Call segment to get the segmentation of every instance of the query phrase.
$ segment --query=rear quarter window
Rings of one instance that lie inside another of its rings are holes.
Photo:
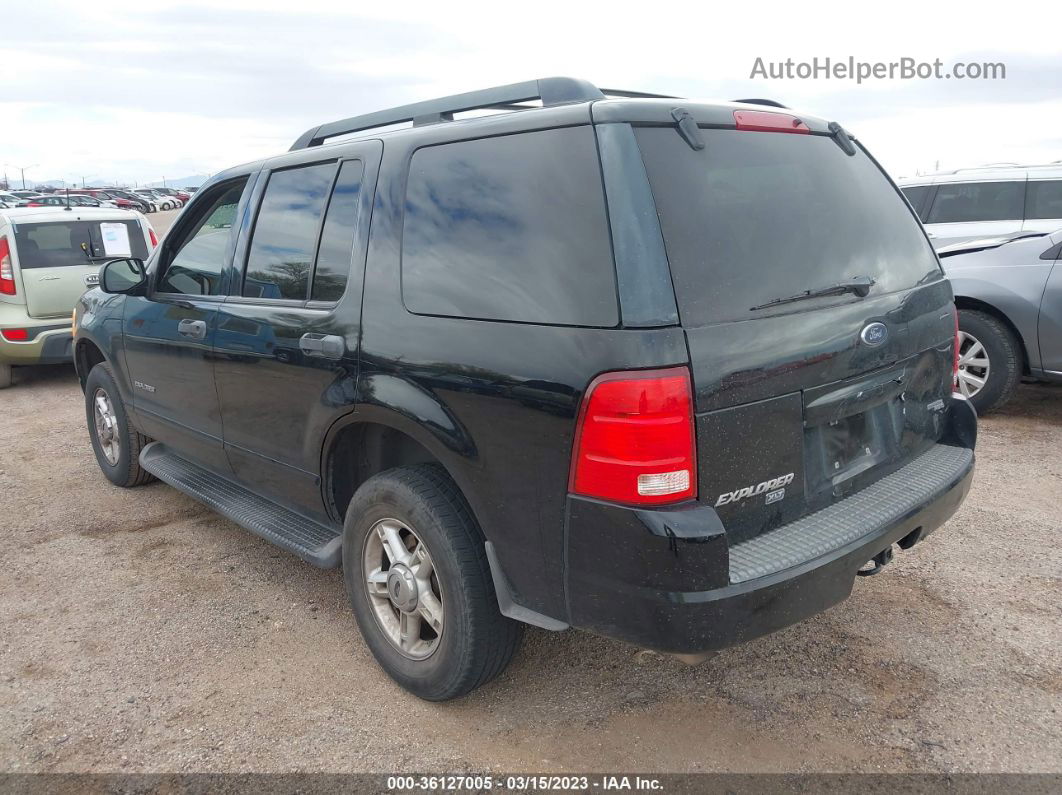
[[[1028,205],[1026,218],[1035,220],[1052,219],[1062,219],[1062,180],[1053,180],[1051,181],[1029,181],[1028,186]]]
[[[405,307],[413,313],[502,321],[608,327],[618,324],[616,281],[596,147],[589,126],[532,132],[425,147],[415,152],[411,160],[405,207],[402,246],[402,290]]]

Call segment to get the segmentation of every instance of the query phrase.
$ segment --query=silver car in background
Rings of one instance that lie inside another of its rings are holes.
[[[1048,381],[1062,381],[1062,230],[1050,234],[1025,232],[968,240],[939,248],[938,255],[952,286],[959,313],[960,346],[959,353],[958,388],[982,414],[1000,406],[1011,396],[1023,376]]]
[[[968,240],[1026,232],[1050,233],[1062,227],[1062,162],[1043,165],[1020,166],[1013,164],[1002,164],[937,173],[898,181],[900,187],[923,222],[936,249]]]

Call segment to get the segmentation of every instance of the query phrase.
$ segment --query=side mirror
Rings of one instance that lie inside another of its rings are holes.
[[[136,294],[148,281],[143,261],[136,258],[124,258],[107,261],[102,267],[100,273],[99,286],[103,292],[111,294]]]

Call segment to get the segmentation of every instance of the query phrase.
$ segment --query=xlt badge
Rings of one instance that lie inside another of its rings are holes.
[[[749,497],[770,492],[768,504],[778,501],[784,497],[784,487],[794,480],[795,473],[791,473],[765,481],[753,486],[744,487],[731,492],[724,493],[719,496],[715,504],[716,507],[743,500]],[[780,495],[773,494],[777,490],[782,490]]]

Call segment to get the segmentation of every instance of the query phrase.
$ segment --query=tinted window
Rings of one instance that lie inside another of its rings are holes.
[[[616,287],[598,161],[591,129],[584,127],[535,132],[421,148],[412,158],[406,199],[402,261],[402,287],[405,304],[411,312],[473,318],[574,325],[611,326],[618,322]]]
[[[309,280],[322,215],[336,169],[335,162],[272,172],[261,203],[250,246],[243,288],[243,296],[263,298],[304,300],[308,297]]]
[[[1031,219],[1062,219],[1062,181],[1029,181],[1028,186],[1028,198],[1026,218]]]
[[[1022,220],[1025,182],[997,182],[940,184],[927,223],[968,222],[1002,220]]]
[[[143,259],[148,253],[140,225],[134,221],[104,221],[108,226],[108,234],[106,242],[99,222],[73,221],[58,223],[20,223],[15,226],[15,235],[19,264],[22,269],[64,266],[81,266],[91,264],[91,260],[102,260],[124,256],[131,256]],[[124,249],[125,241],[120,238],[127,238],[129,252]],[[124,234],[118,229],[119,225],[125,228]]]
[[[245,186],[246,178],[214,189],[212,200],[209,195],[200,201],[198,211],[176,230],[176,236],[165,246],[171,258],[157,286],[158,292],[197,295],[219,295],[221,291],[221,276],[228,257],[237,207]]]
[[[926,215],[923,205],[931,186],[916,186],[914,187],[906,187],[901,190],[907,198],[912,207],[924,222]]]
[[[349,161],[343,163],[327,209],[313,278],[312,299],[323,301],[338,301],[344,292],[350,270],[352,252],[358,223],[359,199],[364,168],[361,161]]]
[[[889,181],[862,150],[848,157],[830,137],[727,130],[701,130],[707,146],[695,152],[671,127],[636,129],[658,211],[683,324],[693,325],[763,316],[771,312],[804,311],[833,302],[853,301],[851,295],[816,299],[771,309],[752,310],[768,301],[864,275],[875,280],[871,295],[903,289],[943,275],[918,223]]]

